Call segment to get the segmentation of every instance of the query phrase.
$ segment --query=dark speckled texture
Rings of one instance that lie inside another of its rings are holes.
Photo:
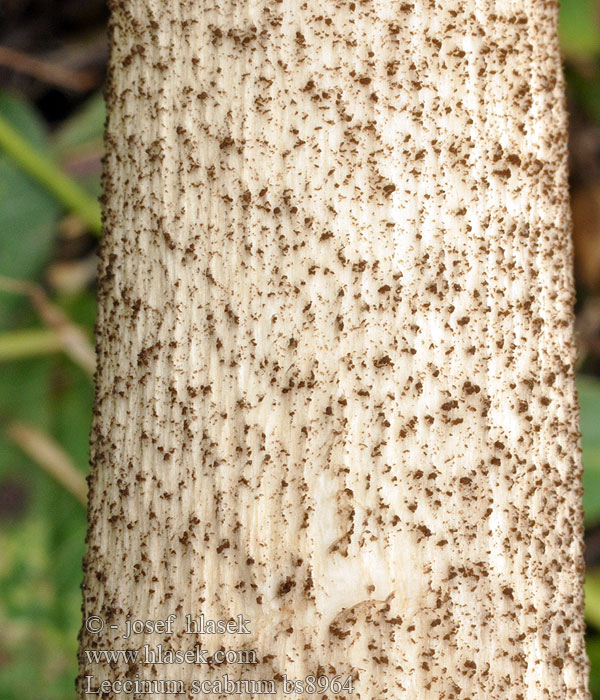
[[[336,0],[113,0],[105,182],[105,235],[100,272],[99,365],[95,411],[84,610],[121,623],[127,612],[140,619],[165,618],[170,612],[226,618],[242,613],[253,622],[249,639],[199,639],[203,646],[257,649],[261,662],[257,667],[81,667],[97,679],[152,678],[297,677],[313,672],[353,673],[360,700],[585,700],[587,667],[583,646],[580,475],[577,408],[573,380],[572,282],[566,164],[566,125],[554,3],[541,0],[456,1]],[[129,648],[110,630],[98,636],[82,635],[82,647]],[[137,641],[185,649],[196,641],[177,633]]]

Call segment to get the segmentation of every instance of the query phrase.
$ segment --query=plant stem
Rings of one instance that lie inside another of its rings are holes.
[[[26,329],[13,331],[0,334],[0,363],[18,359],[22,359],[61,351],[63,348],[63,343],[59,335],[55,330],[51,329],[39,328],[41,329]]]
[[[96,199],[82,188],[59,168],[51,159],[34,148],[18,133],[9,122],[0,115],[0,146],[15,163],[49,191],[69,210],[77,214],[85,223],[94,234],[101,235],[101,223],[100,206]]]
[[[34,426],[18,422],[14,422],[4,428],[5,435],[42,468],[60,483],[85,507],[87,503],[87,485],[84,476],[77,467],[69,455],[55,440]]]

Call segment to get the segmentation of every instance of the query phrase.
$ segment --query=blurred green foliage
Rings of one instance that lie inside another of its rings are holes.
[[[0,697],[4,700],[26,700],[33,697],[51,700],[74,698],[74,681],[81,600],[81,567],[86,525],[85,513],[80,503],[6,437],[1,427],[14,420],[22,421],[42,429],[62,446],[82,472],[87,472],[89,434],[93,388],[91,377],[63,354],[45,351],[42,345],[37,356],[0,364],[0,630]],[[0,276],[40,282],[44,271],[56,254],[59,218],[65,213],[60,205],[45,189],[0,153]],[[50,137],[42,120],[28,103],[14,95],[0,94],[0,112],[34,147],[49,156],[65,159],[83,149],[96,148],[102,139],[104,109],[101,96],[96,96]],[[27,297],[0,290],[0,341],[17,329],[42,327]],[[72,321],[86,329],[91,341],[95,312],[94,289],[84,288],[76,292],[55,294],[52,300]],[[99,168],[82,181],[95,196],[99,191]]]
[[[559,33],[565,61],[565,72],[571,104],[571,119],[576,122],[572,113],[578,110],[586,121],[600,129],[600,0],[562,0],[559,19]],[[580,376],[578,382],[581,422],[584,474],[583,478],[585,521],[587,528],[600,528],[600,381],[596,378]],[[594,569],[587,573],[586,607],[588,624],[588,653],[591,665],[590,689],[595,700],[600,700],[600,571]]]
[[[565,71],[569,92],[576,99],[579,108],[584,110],[590,118],[600,124],[600,0],[563,0],[560,5],[559,30],[561,45],[566,60]]]
[[[39,275],[51,256],[55,243],[56,229],[61,208],[47,190],[30,178],[6,155],[0,151],[0,273],[19,279],[32,279]],[[43,125],[39,117],[27,103],[13,96],[0,93],[0,112],[36,149],[49,154],[49,146]],[[0,307],[0,324],[7,324],[21,303],[19,297],[3,298]]]
[[[583,482],[584,486],[584,506],[586,523],[587,527],[600,523],[600,381],[587,377],[580,377],[578,383],[578,391],[580,408],[584,472]]]
[[[0,364],[0,630],[0,697],[5,700],[66,700],[75,698],[74,682],[80,613],[81,564],[86,526],[85,513],[79,502],[6,437],[2,428],[11,421],[21,420],[46,432],[67,452],[82,473],[86,473],[93,387],[89,375],[44,339],[43,325],[26,296],[0,290],[0,358],[4,338],[19,358]],[[0,276],[38,282],[56,255],[58,225],[66,210],[44,186],[23,172],[14,161],[0,151]],[[40,153],[60,164],[99,150],[102,139],[105,106],[99,93],[51,134],[32,106],[20,97],[0,92],[0,114]],[[566,72],[570,91],[600,126],[600,25],[592,18],[600,16],[600,0],[564,0],[560,16],[561,41],[567,61]],[[584,506],[587,527],[600,526],[600,380],[581,375],[578,382],[581,411],[584,471]],[[88,285],[72,292],[54,292],[51,300],[92,338],[95,309],[94,291]],[[595,700],[600,700],[600,636],[591,628],[587,648],[592,665],[591,687]],[[95,196],[99,191],[99,168],[78,176],[79,183]],[[600,596],[587,618],[595,624],[600,620]],[[28,345],[33,335],[15,333],[24,329],[39,329],[37,346]]]
[[[597,20],[600,7],[598,0],[563,0],[560,5],[559,26],[559,31],[562,49],[566,58],[572,60],[582,59],[586,61],[600,54],[600,25]]]

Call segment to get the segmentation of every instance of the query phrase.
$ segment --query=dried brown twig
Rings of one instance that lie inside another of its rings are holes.
[[[31,76],[43,82],[52,84],[65,89],[80,92],[86,92],[98,86],[98,78],[93,73],[86,71],[75,71],[60,65],[32,57],[28,54],[5,46],[0,46],[0,65]]]

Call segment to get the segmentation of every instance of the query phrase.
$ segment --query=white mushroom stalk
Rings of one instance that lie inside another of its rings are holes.
[[[348,0],[113,0],[104,189],[105,233],[99,279],[98,363],[83,614],[104,620],[102,633],[81,632],[80,698],[106,680],[104,697],[142,697],[133,680],[181,680],[191,698],[196,679],[273,679],[282,698],[284,678],[353,676],[353,691],[331,689],[316,696],[372,700],[581,700],[588,698],[582,603],[582,525],[577,403],[573,379],[573,289],[566,163],[566,121],[554,2],[543,0],[450,1]],[[150,647],[184,651],[196,645],[257,651],[257,663],[235,665],[91,663],[84,650]],[[249,619],[249,634],[185,634],[185,615],[208,620]],[[175,615],[173,627],[121,639],[127,620],[163,620]],[[169,687],[158,684],[152,697],[168,697]],[[238,697],[254,697],[248,685]]]

